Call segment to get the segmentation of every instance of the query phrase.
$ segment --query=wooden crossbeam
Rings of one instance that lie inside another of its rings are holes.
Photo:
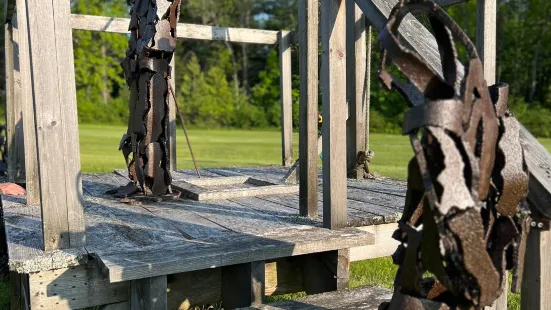
[[[223,41],[238,43],[261,44],[276,44],[278,41],[278,31],[241,28],[218,27],[203,25],[179,23],[177,27],[177,34],[178,38],[187,39]],[[130,21],[128,18],[119,18],[99,16],[72,14],[71,19],[71,25],[73,29],[105,32],[118,33],[124,34],[129,33],[128,28]]]

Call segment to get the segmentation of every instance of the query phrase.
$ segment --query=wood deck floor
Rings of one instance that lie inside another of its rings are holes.
[[[348,224],[351,228],[340,231],[332,231],[321,228],[322,196],[320,191],[319,202],[320,218],[315,220],[298,217],[298,194],[291,194],[229,199],[203,202],[186,199],[130,205],[116,200],[104,192],[125,184],[129,181],[118,173],[83,175],[85,207],[87,248],[67,251],[43,252],[40,213],[40,207],[26,206],[24,198],[2,197],[3,211],[10,261],[10,269],[21,273],[25,273],[64,268],[81,264],[92,254],[99,256],[102,266],[112,282],[241,263],[247,261],[262,260],[369,245],[374,242],[373,235],[351,227],[357,227],[396,222],[402,210],[406,189],[403,183],[390,180],[368,180],[362,181],[348,180]],[[277,183],[287,173],[287,168],[276,166],[257,168],[202,169],[202,177],[211,178],[245,175]],[[175,182],[197,178],[193,171],[180,171],[172,174]]]

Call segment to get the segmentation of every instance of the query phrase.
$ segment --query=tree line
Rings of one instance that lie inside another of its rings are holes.
[[[189,124],[198,127],[218,127],[261,128],[278,127],[280,122],[279,83],[280,74],[277,46],[272,46],[189,40],[180,40],[177,47],[176,66],[176,91],[179,103]],[[551,0],[498,0],[497,29],[497,81],[510,84],[510,106],[518,118],[537,136],[551,137]],[[127,100],[129,95],[119,63],[124,56],[127,45],[127,37],[123,35],[74,30],[73,34],[79,122],[125,123],[128,116]],[[239,27],[278,30],[296,30],[298,26],[298,0],[188,0],[182,7],[181,22],[216,26]],[[384,91],[377,81],[376,70],[372,70],[371,127],[372,132],[399,133],[406,105],[400,95]],[[72,13],[120,17],[128,17],[129,8],[124,0],[72,0]],[[446,9],[474,42],[476,36],[476,1],[472,0]],[[294,124],[298,126],[299,82],[297,53],[293,53],[293,108]],[[375,31],[372,36],[373,52],[373,69],[378,65],[378,35]],[[417,17],[425,24],[423,15]],[[3,86],[0,96],[5,97]],[[0,0],[1,8],[6,0]],[[0,57],[2,62],[4,68],[4,57]],[[299,50],[295,44],[293,51]]]

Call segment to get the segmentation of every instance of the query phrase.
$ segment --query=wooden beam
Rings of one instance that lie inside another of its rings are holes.
[[[37,142],[42,213],[44,248],[48,250],[82,247],[85,243],[85,230],[82,200],[82,187],[80,171],[80,158],[76,101],[76,93],[73,57],[72,34],[70,24],[70,3],[64,0],[56,0],[49,2],[38,0],[26,0],[27,6],[28,28],[32,77],[32,84],[36,121]]]
[[[521,291],[521,309],[551,309],[551,283],[549,280],[551,277],[551,231],[545,231],[537,229],[532,229],[528,237],[527,250],[524,265],[524,274]]]
[[[171,74],[171,78],[169,82],[171,86],[174,91],[174,97],[169,94],[169,107],[168,132],[169,136],[168,139],[170,164],[169,162],[170,171],[177,171],[177,146],[176,141],[177,133],[176,110],[176,102],[174,98],[176,95],[176,72],[175,65],[176,67],[175,56],[171,61],[170,65],[172,69]]]
[[[222,268],[222,303],[226,309],[231,309],[244,307],[248,307],[252,305],[258,305],[264,303],[265,291],[265,261],[257,261],[255,262],[236,265],[228,266]]]
[[[318,187],[318,100],[319,75],[318,58],[319,45],[318,41],[319,33],[319,0],[300,0],[299,5],[299,54],[300,76],[300,124],[299,128],[300,132],[299,141],[299,173],[300,185],[299,194],[300,198],[299,212],[301,216],[306,216],[314,218],[318,216],[318,199],[317,195]]]
[[[346,0],[322,0],[321,36],[322,40],[322,64],[321,85],[323,92],[323,165],[324,169],[323,178],[323,220],[325,228],[336,229],[345,227],[347,222],[347,187],[346,164],[346,119],[347,115],[346,96]]]
[[[477,0],[477,21],[476,42],[479,55],[484,67],[484,75],[488,86],[494,85],[496,77],[496,24],[497,4],[497,0]]]
[[[283,166],[291,166],[293,163],[292,140],[293,129],[292,122],[292,94],[291,49],[291,36],[289,31],[279,31],[279,48],[280,70],[280,90],[281,112],[281,123],[282,145],[282,162]]]
[[[40,205],[39,173],[36,140],[35,111],[33,101],[30,52],[27,18],[27,9],[25,0],[18,0],[17,3],[19,39],[18,37],[19,55],[19,72],[21,88],[21,92],[20,103],[22,107],[22,115],[24,139],[25,159],[25,177],[27,200],[27,205]]]
[[[167,310],[167,276],[158,276],[156,277],[130,281],[129,296],[129,309],[136,310]]]
[[[20,183],[25,183],[25,157],[22,113],[21,98],[21,94],[24,90],[22,88],[19,67],[19,47],[18,40],[20,32],[17,25],[17,18],[13,18],[10,23],[4,24],[5,60],[6,106],[7,168],[8,178],[9,182]]]
[[[366,23],[364,15],[354,1],[348,1],[347,4],[347,63],[347,88],[348,108],[349,118],[347,124],[347,172],[356,169],[357,157],[358,153],[366,150],[366,130],[367,122],[366,113],[369,109],[368,105],[367,91],[370,85],[368,84],[367,67]],[[353,177],[359,179],[363,179],[363,166],[357,171],[355,171]]]
[[[177,37],[183,39],[209,40],[216,41],[225,41],[237,43],[262,44],[272,45],[278,43],[278,31],[241,28],[217,27],[212,26],[191,24],[179,23],[177,27]],[[128,28],[130,20],[126,18],[118,18],[99,16],[72,14],[71,19],[71,25],[73,29],[119,33],[125,34],[129,33]]]

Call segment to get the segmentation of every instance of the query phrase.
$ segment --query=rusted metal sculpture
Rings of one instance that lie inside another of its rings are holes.
[[[176,30],[180,12],[180,0],[131,0],[132,8],[129,29],[131,33],[129,44],[125,59],[122,64],[127,82],[131,92],[129,102],[130,114],[127,133],[122,138],[119,149],[123,152],[131,181],[127,186],[120,188],[115,196],[124,197],[137,193],[147,196],[162,196],[171,192],[171,178],[169,166],[168,136],[169,116],[169,82],[171,71],[170,63],[176,47]]]
[[[386,87],[398,89],[413,106],[405,115],[403,133],[409,136],[415,155],[408,166],[408,187],[404,212],[394,236],[401,244],[393,256],[393,260],[399,267],[395,282],[395,291],[391,302],[381,305],[380,309],[481,309],[492,304],[504,291],[504,283],[509,269],[515,269],[513,289],[518,290],[522,274],[523,260],[530,220],[525,201],[527,196],[528,178],[519,137],[519,124],[507,107],[508,85],[501,84],[488,87],[484,79],[483,68],[475,47],[457,24],[437,4],[422,0],[402,0],[392,11],[384,30],[381,34],[382,60],[379,76]],[[398,27],[407,13],[427,13],[438,45],[442,65],[443,77],[436,73],[419,55],[402,44],[398,36]],[[458,71],[455,40],[466,48],[469,59],[464,75]],[[408,79],[410,84],[404,83],[385,68],[392,62]],[[420,105],[412,91],[413,86],[425,96],[425,103]],[[423,278],[428,270],[435,278]]]

